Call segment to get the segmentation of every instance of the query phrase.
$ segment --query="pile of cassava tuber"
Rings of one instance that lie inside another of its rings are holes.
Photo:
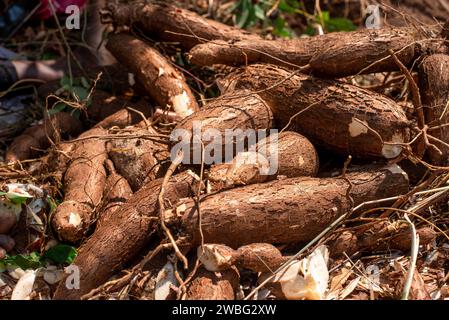
[[[103,23],[110,26],[106,47],[118,62],[118,72],[131,79],[113,93],[102,87],[103,76],[92,90],[92,104],[82,112],[80,120],[65,112],[47,115],[42,123],[26,130],[9,145],[5,160],[16,165],[47,152],[43,159],[48,171],[60,173],[64,198],[49,217],[49,226],[59,241],[79,245],[78,255],[72,263],[79,268],[80,289],[67,288],[65,275],[54,292],[54,299],[88,299],[103,298],[118,289],[132,290],[134,276],[147,271],[152,299],[242,299],[260,284],[270,290],[269,297],[279,299],[298,297],[285,280],[269,275],[304,256],[295,254],[299,248],[315,248],[319,244],[327,245],[330,260],[385,250],[410,251],[413,240],[407,224],[392,225],[392,216],[403,217],[416,191],[424,190],[429,177],[435,179],[447,171],[449,148],[448,106],[449,84],[448,25],[393,27],[332,33],[288,40],[270,39],[205,18],[193,12],[170,5],[153,2],[135,2],[123,4],[109,4],[99,12]],[[177,66],[161,48],[161,43],[168,43],[186,56],[194,70],[216,71],[216,83],[221,93],[212,99],[199,94],[190,73]],[[436,240],[437,232],[427,224],[416,227],[422,246]],[[53,92],[51,86],[43,85],[38,91],[44,98]],[[225,139],[230,131],[242,133],[243,138]],[[263,133],[263,139],[251,140],[250,132]],[[250,289],[242,287],[243,279],[253,279]],[[131,84],[135,95],[132,99],[126,92]],[[406,99],[398,99],[398,93],[406,92]],[[310,293],[305,298],[324,298]]]

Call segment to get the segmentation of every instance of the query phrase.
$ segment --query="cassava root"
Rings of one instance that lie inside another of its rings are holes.
[[[409,122],[403,110],[392,100],[384,96],[358,87],[334,80],[325,80],[300,74],[295,74],[276,66],[256,64],[248,66],[228,75],[220,84],[225,92],[245,89],[257,91],[259,95],[272,110],[276,121],[280,128],[287,127],[304,135],[318,145],[340,154],[358,157],[378,157],[390,159],[398,157],[404,148],[401,144],[409,142]]]
[[[188,85],[186,84],[184,76],[174,67],[156,50],[151,47],[141,40],[127,34],[122,33],[120,34],[111,34],[106,46],[110,52],[134,74],[136,78],[145,89],[150,97],[154,99],[161,107],[171,109],[178,115],[183,118],[198,110],[198,105]]]
[[[182,200],[176,208],[166,213],[167,224],[181,229],[191,245],[199,245],[202,240],[206,243],[218,243],[227,245],[234,248],[247,244],[258,242],[265,242],[275,244],[309,241],[327,227],[337,218],[350,209],[353,200],[355,206],[367,201],[371,201],[407,193],[409,186],[407,175],[396,164],[377,170],[361,171],[348,174],[346,178],[291,178],[267,183],[246,186],[225,191],[205,197],[199,203],[201,210],[202,232],[198,230],[198,215],[196,202],[191,200]]]

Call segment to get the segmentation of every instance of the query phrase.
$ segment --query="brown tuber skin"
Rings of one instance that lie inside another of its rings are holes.
[[[156,229],[158,212],[157,198],[161,187],[162,178],[145,185],[128,200],[120,209],[115,212],[112,218],[98,225],[95,232],[81,247],[73,263],[80,268],[80,290],[70,290],[65,287],[65,280],[61,281],[55,293],[53,298],[66,300],[77,299],[103,283],[116,272],[122,269],[124,265],[137,255],[149,242]],[[174,205],[181,199],[194,194],[199,178],[190,172],[186,171],[172,177],[165,188],[165,201]]]
[[[11,251],[14,247],[15,246],[15,242],[14,239],[9,236],[1,234],[0,235],[0,247],[6,250],[6,252],[7,252]]]
[[[106,173],[103,164],[107,156],[104,139],[91,138],[76,142],[75,148],[71,156],[73,160],[70,164],[64,176],[64,200],[58,207],[52,218],[52,226],[59,236],[61,240],[72,242],[78,242],[83,238],[88,228],[93,221],[93,215],[95,210],[101,202],[106,178]],[[99,128],[95,128],[87,131],[79,137],[100,136],[107,134],[105,130]]]
[[[277,134],[276,142],[270,136],[259,141],[253,148],[257,151],[239,153],[231,162],[212,166],[209,173],[209,181],[212,191],[216,191],[233,187],[263,182],[274,179],[278,176],[292,177],[307,176],[316,176],[319,166],[319,162],[317,153],[314,147],[308,139],[297,133],[288,131]],[[268,175],[268,171],[270,164],[277,168],[276,174]]]
[[[110,34],[106,48],[113,54],[115,58],[126,66],[135,75],[137,80],[145,89],[149,96],[157,102],[163,109],[167,107],[183,118],[190,115],[199,109],[195,98],[185,80],[184,76],[170,64],[168,60],[157,51],[144,42],[130,35],[122,33],[123,34]]]
[[[133,193],[131,188],[127,180],[121,176],[116,172],[112,161],[108,159],[105,162],[105,166],[109,174],[107,178],[104,190],[103,200],[105,204],[100,214],[98,219],[97,226],[101,224],[107,223],[107,219],[114,219],[113,214],[131,197]]]
[[[339,234],[334,240],[329,243],[330,253],[333,257],[339,257],[344,258],[344,253],[350,256],[357,252],[368,252],[396,250],[407,252],[411,249],[412,237],[408,226],[404,224],[398,227],[392,225],[387,221],[383,221],[362,225],[353,229],[355,230],[347,230]],[[420,239],[420,245],[425,245],[430,243],[435,240],[436,236],[435,231],[428,227],[417,228],[417,233]]]
[[[188,286],[186,300],[235,300],[236,298],[235,293],[239,286],[239,274],[234,268],[219,272],[211,272],[201,268],[200,269],[195,277]]]
[[[15,244],[15,243],[14,239],[7,235],[1,234],[0,235],[0,260],[4,258],[5,258],[6,254],[14,248]]]
[[[280,175],[288,177],[309,176],[316,176],[319,168],[319,162],[318,155],[312,143],[305,137],[296,132],[288,131],[278,133],[277,142],[274,144],[270,136],[258,142],[255,149],[263,154],[271,155],[277,152],[278,154],[278,170],[277,175]]]
[[[197,254],[204,267],[208,270],[214,272],[226,270],[230,269],[234,265],[240,269],[248,269],[254,272],[271,272],[279,267],[289,259],[289,257],[284,257],[278,249],[271,244],[263,243],[253,243],[241,247],[236,250],[233,249],[224,245],[216,244],[207,244],[198,247]]]
[[[387,142],[404,143],[409,142],[409,122],[403,110],[392,100],[384,96],[348,84],[333,80],[325,80],[298,74],[294,74],[284,69],[269,65],[251,65],[231,74],[223,80],[222,84],[225,90],[237,90],[241,89],[258,90],[260,96],[271,107],[276,121],[281,129],[290,124],[294,130],[306,136],[314,143],[340,154],[363,158],[378,157],[390,159],[398,157],[402,151],[402,147],[394,144],[387,144]]]
[[[234,138],[232,142],[234,154],[229,154],[225,153],[225,146],[229,147],[231,143],[227,144],[226,135],[225,137],[226,130],[241,130],[244,132],[249,129],[256,130],[264,130],[272,128],[273,124],[273,115],[268,105],[256,94],[249,94],[245,89],[233,92],[229,92],[207,104],[205,107],[179,122],[172,134],[172,140],[173,144],[177,143],[178,139],[182,139],[179,146],[183,148],[187,145],[191,144],[192,155],[197,154],[201,154],[201,144],[193,140],[196,143],[192,143],[192,138],[196,133],[194,129],[197,126],[202,126],[200,131],[198,127],[197,133],[201,133],[201,139],[204,144],[205,150],[205,154],[210,154],[214,150],[208,148],[209,143],[213,148],[220,143],[212,137],[207,137],[207,132],[218,132],[221,138],[222,152],[223,158],[235,155],[236,145],[243,142]],[[184,153],[185,159],[189,159],[188,151]],[[189,136],[182,136],[187,133]]]
[[[15,138],[9,147],[6,156],[6,161],[9,162],[20,161],[28,159],[37,155],[40,150],[48,148],[50,145],[51,140],[56,140],[60,134],[66,134],[74,136],[78,135],[81,131],[82,127],[81,122],[77,119],[69,114],[64,112],[59,112],[45,119],[44,118],[44,123],[33,126],[27,129],[19,136]]]
[[[168,150],[166,145],[162,145],[146,138],[139,138],[125,137],[122,139],[113,139],[107,142],[106,147],[109,155],[118,173],[128,181],[134,192],[140,189],[146,183],[162,176],[163,172],[161,167],[160,160],[166,160],[169,155]],[[153,128],[143,129],[137,129],[133,128],[128,131],[121,131],[122,134],[126,132],[132,135],[145,135],[158,134]]]
[[[338,178],[302,178],[286,179],[267,183],[247,186],[224,191],[213,195],[204,197],[200,203],[201,211],[202,231],[205,243],[220,243],[232,247],[236,247],[257,242],[275,243],[288,243],[309,241],[330,225],[333,221],[350,209],[350,201],[347,195],[349,185],[346,179]],[[353,200],[355,205],[368,201],[404,194],[409,190],[408,177],[396,164],[381,169],[357,172],[346,175],[353,185],[349,193]],[[184,234],[190,238],[189,242],[193,245],[201,244],[201,234],[198,229],[198,214],[195,201],[186,200],[181,202],[176,210],[166,214],[167,224],[180,226]]]
[[[123,128],[134,125],[138,123],[142,120],[142,115],[137,112],[141,112],[145,117],[151,116],[151,110],[149,106],[140,103],[138,104],[125,103],[121,104],[121,108],[106,117],[102,117],[102,120],[93,127],[108,129],[114,127]],[[133,109],[137,111],[126,108],[128,107]]]
[[[437,54],[426,57],[420,66],[419,75],[420,91],[423,105],[425,120],[426,124],[430,127],[440,126],[449,122],[449,116],[447,111],[447,107],[449,92],[449,55]],[[431,140],[430,142],[435,144],[440,150],[442,154],[433,149],[427,149],[428,156],[434,165],[446,165],[448,162],[449,148],[443,144],[439,142]],[[429,131],[429,134],[449,144],[449,128],[448,126]]]
[[[0,235],[9,233],[14,226],[16,225],[17,221],[17,217],[15,213],[10,210],[7,209],[5,210],[0,209]],[[6,208],[6,203],[0,202],[0,206],[5,206]]]
[[[228,26],[213,20],[203,18],[197,14],[169,4],[155,3],[146,3],[142,1],[138,1],[131,4],[118,4],[110,3],[100,12],[103,24],[111,22],[116,26],[135,26],[147,36],[154,36],[163,41],[174,42],[179,42],[183,48],[188,49],[201,42],[201,39],[211,40],[216,39],[228,40],[261,39],[256,35],[235,27]]]
[[[268,63],[290,68],[295,68],[309,64],[312,72],[317,75],[338,78],[363,73],[384,72],[398,70],[397,66],[390,56],[388,50],[390,49],[397,53],[398,58],[407,66],[411,63],[415,55],[414,46],[417,36],[412,33],[409,28],[385,28],[377,30],[362,30],[350,32],[339,32],[305,38],[290,40],[249,40],[232,43],[228,43],[224,41],[213,41],[198,45],[191,50],[189,55],[192,63],[202,66],[210,66],[214,64],[221,64],[234,66],[245,65],[253,63]]]

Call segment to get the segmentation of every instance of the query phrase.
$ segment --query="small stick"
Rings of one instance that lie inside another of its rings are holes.
[[[410,267],[408,271],[406,279],[402,293],[401,300],[408,300],[408,298],[416,266],[417,257],[419,249],[419,236],[416,232],[416,229],[414,225],[409,218],[407,214],[404,215],[405,219],[410,226],[410,228],[412,235],[411,252],[411,256]]]
[[[413,104],[418,116],[418,125],[420,129],[423,129],[425,125],[425,120],[422,105],[421,98],[418,86],[409,71],[401,61],[397,57],[393,50],[390,49],[389,52],[392,57],[397,65],[401,70],[404,74],[408,81],[409,82],[411,91]]]
[[[159,211],[160,219],[160,224],[163,230],[169,239],[174,249],[176,255],[183,263],[185,269],[188,269],[188,261],[186,257],[182,254],[168,227],[166,226],[165,221],[165,214],[164,199],[163,199],[165,191],[165,187],[168,183],[172,175],[183,159],[184,154],[181,149],[172,162],[167,171],[165,175],[163,180],[158,198]]]

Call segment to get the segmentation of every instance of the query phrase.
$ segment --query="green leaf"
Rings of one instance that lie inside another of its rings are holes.
[[[72,84],[73,83],[71,78],[67,75],[65,75],[61,78],[60,83],[61,87],[66,88],[71,88]]]
[[[67,107],[68,107],[65,103],[61,102],[58,102],[53,108],[48,111],[50,116],[51,115],[52,115],[62,111]]]
[[[88,89],[90,88],[90,84],[88,80],[84,77],[81,77],[81,84],[84,88]]]
[[[56,53],[52,52],[44,52],[41,57],[41,60],[53,60],[59,57]]]
[[[255,6],[254,4],[254,11],[255,17],[256,17],[261,20],[265,20],[266,18],[265,13],[261,6],[260,7],[257,3]]]
[[[86,88],[79,86],[74,86],[72,89],[72,93],[74,96],[74,98],[80,101],[82,101],[86,99],[88,95],[88,92]]]
[[[329,21],[330,21],[330,12],[328,11],[322,11],[321,14],[321,18],[318,14],[317,19],[318,20],[316,21],[321,22],[321,19],[325,23]]]
[[[279,10],[286,13],[295,13],[296,11],[297,6],[297,2],[292,2],[292,3],[289,1],[283,0],[279,2],[278,8]]]
[[[293,34],[293,32],[287,27],[284,19],[280,17],[278,17],[274,22],[274,27],[275,27],[273,31],[274,34],[280,36],[280,37],[291,38]]]
[[[241,11],[239,15],[237,15],[237,20],[236,22],[238,27],[243,28],[245,27],[249,17],[250,13],[250,7],[251,5],[248,0],[242,0],[242,4]]]
[[[76,109],[72,111],[71,114],[73,116],[77,119],[79,119],[81,115],[81,111],[78,109]]]
[[[348,31],[353,31],[357,29],[357,28],[353,23],[351,20],[344,18],[332,18],[327,21],[325,27],[329,32]]]
[[[77,254],[77,252],[75,248],[71,246],[63,244],[58,244],[47,251],[45,252],[44,257],[51,260],[56,263],[61,264],[65,263],[69,264],[72,263],[75,258]]]
[[[17,266],[25,270],[28,269],[36,269],[42,267],[43,265],[40,260],[40,256],[37,252],[33,252],[29,254],[31,255],[22,255],[8,256],[2,261],[6,265]]]
[[[52,197],[51,196],[47,196],[47,201],[50,207],[50,212],[54,212],[56,209],[58,205],[57,201]]]
[[[7,198],[13,203],[17,205],[21,205],[26,203],[29,198],[29,197],[24,196],[12,195]]]

